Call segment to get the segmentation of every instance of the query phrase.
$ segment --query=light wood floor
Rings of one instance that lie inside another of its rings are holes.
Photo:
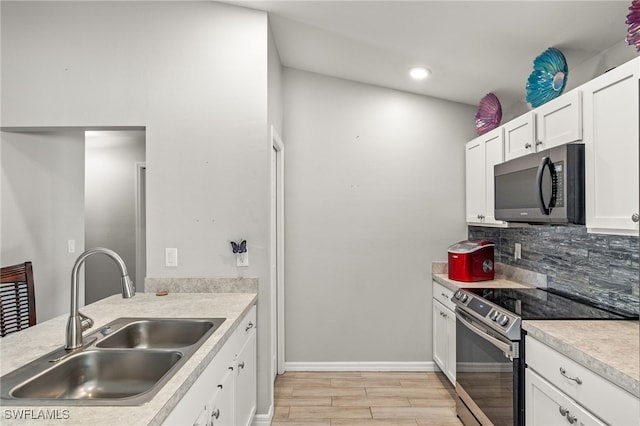
[[[275,379],[275,411],[271,426],[344,426],[385,425],[402,426],[407,425],[462,426],[455,413],[455,391],[443,374],[420,372],[413,373],[397,372],[288,372]]]

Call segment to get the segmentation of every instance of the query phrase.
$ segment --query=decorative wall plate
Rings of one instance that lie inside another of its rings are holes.
[[[477,134],[481,135],[498,127],[502,117],[502,112],[501,105],[496,95],[492,93],[487,93],[481,100],[478,106],[478,110],[475,116]]]
[[[526,85],[527,94],[526,99],[534,108],[539,106],[561,95],[566,85],[568,73],[568,69],[565,57],[560,50],[553,48],[549,48],[535,59],[533,63],[533,70],[528,79]]]
[[[629,24],[626,38],[626,42],[630,45],[635,45],[637,51],[640,52],[640,0],[633,0],[629,9],[629,14],[627,15],[626,24]]]

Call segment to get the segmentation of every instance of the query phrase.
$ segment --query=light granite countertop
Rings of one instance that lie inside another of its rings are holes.
[[[521,327],[531,336],[589,369],[636,396],[640,398],[640,323],[636,321],[593,320],[524,320]]]
[[[453,291],[463,288],[529,288],[534,287],[543,288],[547,288],[547,279],[546,275],[514,267],[500,263],[495,263],[495,279],[491,280],[475,282],[463,282],[450,279],[448,275],[448,266],[447,262],[432,262],[432,279]]]
[[[66,406],[62,404],[58,406],[46,405],[2,406],[2,425],[34,423],[38,424],[93,425],[154,425],[161,424],[233,332],[242,318],[257,301],[256,293],[170,293],[166,296],[157,296],[153,293],[139,293],[130,299],[124,299],[118,294],[81,308],[83,313],[95,320],[93,331],[119,317],[226,317],[226,321],[216,330],[148,403],[140,406]],[[0,376],[63,346],[67,315],[62,315],[0,339]],[[61,418],[47,420],[40,416],[53,414]],[[32,420],[16,419],[19,413],[30,416]]]
[[[464,282],[452,280],[448,278],[448,273],[442,274],[433,274],[432,276],[434,280],[453,291],[456,291],[461,288],[531,288],[531,286],[506,279],[498,277],[497,279],[487,281],[475,282]]]

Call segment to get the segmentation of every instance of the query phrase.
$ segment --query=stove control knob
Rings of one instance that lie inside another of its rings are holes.
[[[467,295],[463,293],[460,298],[460,300],[463,304],[464,303],[468,300],[468,296]]]
[[[509,323],[509,319],[506,315],[502,314],[501,314],[498,319],[497,321],[499,325],[504,326],[505,326]]]
[[[457,290],[454,295],[454,298],[458,300],[459,300],[462,294],[463,293],[459,290]]]
[[[495,310],[492,310],[490,314],[490,319],[494,321],[497,321],[499,314],[499,312]]]

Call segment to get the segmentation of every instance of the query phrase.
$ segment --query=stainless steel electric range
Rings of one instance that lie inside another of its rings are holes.
[[[453,301],[456,305],[456,373],[457,415],[466,426],[477,425],[524,426],[524,342],[521,320],[608,319],[638,319],[637,313],[619,312],[596,306],[575,297],[535,288],[481,288],[459,290],[454,294]]]

